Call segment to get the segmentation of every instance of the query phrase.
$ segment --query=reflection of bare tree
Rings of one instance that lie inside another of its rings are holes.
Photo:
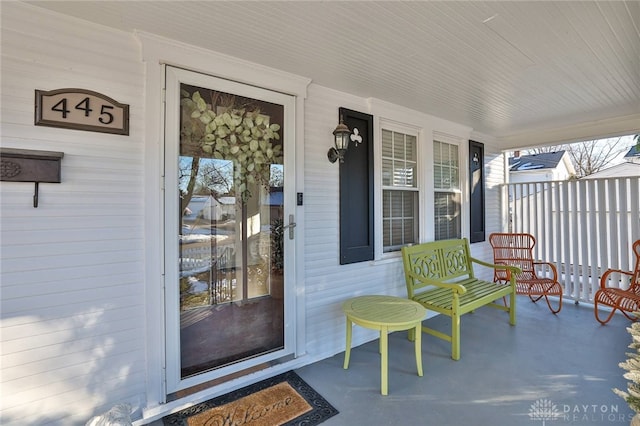
[[[272,187],[284,187],[284,173],[282,165],[276,165],[271,167],[270,173],[269,186]]]
[[[196,191],[199,193],[214,194],[231,194],[233,187],[233,163],[229,161],[222,162],[218,161],[216,162],[204,162],[200,167],[200,175],[198,179]]]
[[[210,159],[195,157],[186,161],[187,159],[183,157],[185,161],[180,161],[179,178],[181,182],[186,182],[186,185],[182,191],[181,198],[181,211],[184,212],[194,195],[213,195],[217,200],[220,195],[233,195],[233,166],[232,162],[212,161]]]
[[[196,178],[198,174],[200,161],[199,157],[194,157],[192,160],[191,165],[188,171],[184,171],[181,167],[180,172],[180,179],[188,175],[189,177],[188,183],[186,189],[181,197],[181,215],[184,213],[192,198],[196,182]]]
[[[201,144],[201,140],[204,136],[204,129],[200,126],[193,126],[190,119],[186,114],[185,108],[181,108],[181,125],[180,148],[180,155],[184,157],[191,157],[192,161],[183,166],[183,163],[181,163],[179,180],[182,181],[185,176],[189,176],[188,182],[186,188],[183,192],[181,198],[181,213],[182,215],[190,202],[193,195],[200,165],[200,156],[202,153]]]

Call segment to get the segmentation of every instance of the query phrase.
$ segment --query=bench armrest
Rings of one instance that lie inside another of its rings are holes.
[[[517,274],[522,272],[520,268],[513,266],[502,264],[496,264],[490,263],[476,258],[470,257],[471,261],[480,265],[494,269],[502,269],[507,270],[508,278],[510,274]]]
[[[448,283],[440,281],[417,275],[411,271],[405,271],[405,275],[406,273],[410,279],[420,282],[424,286],[430,285],[439,287],[444,288],[448,288],[455,292],[459,294],[463,294],[467,291],[464,285],[459,284],[455,283]]]

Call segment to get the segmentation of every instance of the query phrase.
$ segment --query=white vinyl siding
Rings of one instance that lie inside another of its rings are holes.
[[[328,162],[326,152],[332,144],[332,131],[339,119],[338,110],[340,106],[358,111],[367,111],[367,105],[364,99],[311,83],[308,90],[308,97],[305,102],[304,189],[304,291],[307,313],[306,326],[307,352],[311,358],[320,359],[344,351],[345,334],[344,315],[340,309],[341,302],[362,290],[362,283],[366,282],[368,291],[379,294],[405,295],[404,285],[399,279],[402,270],[399,262],[375,265],[370,262],[361,262],[345,265],[339,265],[339,185],[340,177],[339,168]],[[361,328],[354,328],[354,346],[377,337],[374,331]],[[326,132],[327,123],[333,123],[333,127]],[[389,280],[384,276],[398,277]]]
[[[485,144],[485,218],[487,237],[492,232],[499,232],[503,229],[502,225],[504,220],[506,227],[506,216],[502,216],[500,207],[503,200],[502,196],[505,189],[503,185],[505,178],[505,156],[495,147],[489,144]]]
[[[64,152],[61,164],[61,184],[39,184],[39,206],[33,208],[34,183],[0,182],[2,255],[1,260],[0,344],[2,348],[0,417],[3,425],[82,425],[93,415],[107,410],[116,402],[129,402],[138,407],[145,398],[144,254],[143,187],[143,109],[144,67],[140,61],[138,47],[131,35],[110,30],[19,3],[2,4],[2,75],[1,106],[3,147]],[[34,92],[72,87],[96,91],[130,106],[130,136],[34,126]]]

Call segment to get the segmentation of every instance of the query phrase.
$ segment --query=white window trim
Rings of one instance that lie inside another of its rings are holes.
[[[384,199],[383,195],[385,191],[394,191],[417,194],[416,202],[417,214],[413,217],[414,221],[414,227],[418,227],[418,232],[420,232],[420,227],[419,220],[422,215],[422,207],[420,204],[420,192],[422,188],[420,177],[420,168],[422,167],[419,149],[420,142],[419,137],[419,132],[414,133],[409,129],[405,129],[401,126],[397,128],[391,126],[383,125],[379,128],[381,133],[385,131],[389,132],[393,135],[411,136],[415,138],[416,158],[415,162],[416,174],[414,177],[415,182],[415,186],[411,187],[403,186],[386,185],[381,180],[380,187],[381,203],[384,208]],[[387,252],[384,251],[385,248],[383,240],[382,245],[383,254],[386,254],[399,251],[394,244],[394,249]],[[384,239],[384,213],[381,211],[380,219],[383,232],[382,236]],[[416,242],[420,239],[420,234],[414,231]],[[381,160],[385,159],[380,154]],[[393,156],[394,162],[397,157]],[[390,179],[393,183],[394,178]],[[381,137],[381,146],[383,139]]]
[[[374,230],[376,239],[373,264],[381,264],[400,261],[401,257],[400,252],[383,253],[381,237],[382,233],[382,203],[378,194],[382,194],[381,183],[381,170],[382,166],[381,151],[381,123],[396,125],[404,129],[408,128],[418,132],[418,156],[419,160],[418,181],[420,186],[419,204],[421,212],[419,219],[419,242],[433,241],[435,236],[433,210],[428,208],[434,206],[434,169],[432,157],[433,147],[433,141],[435,137],[448,138],[442,142],[453,141],[459,145],[459,153],[461,161],[460,179],[462,193],[461,200],[464,205],[469,206],[469,197],[466,183],[468,179],[468,140],[471,139],[472,128],[375,98],[368,98],[369,112],[374,118],[374,132],[375,136],[374,157],[374,188],[376,196],[374,197],[375,219]],[[463,208],[462,223],[462,236],[469,236],[469,219],[468,208]]]
[[[424,171],[425,165],[424,157],[425,147],[424,131],[420,127],[407,124],[384,118],[380,118],[377,123],[375,133],[376,133],[374,154],[375,158],[375,169],[374,176],[375,182],[374,213],[376,243],[375,241],[374,259],[378,260],[395,259],[400,257],[400,251],[386,252],[383,251],[383,228],[382,195],[383,191],[382,178],[382,133],[383,129],[416,137],[417,172],[416,177],[418,197],[418,209],[419,213],[417,218],[418,234],[418,241],[422,240],[426,219],[425,221],[424,193],[426,188]]]
[[[433,150],[434,142],[437,141],[458,146],[458,161],[459,189],[452,191],[442,190],[442,192],[455,192],[460,194],[461,209],[461,213],[460,222],[461,220],[460,232],[461,238],[466,237],[468,238],[470,234],[469,215],[468,207],[470,202],[467,185],[468,177],[468,157],[469,153],[468,140],[460,137],[437,131],[434,131],[431,143],[431,150]],[[433,159],[433,155],[431,155],[431,173],[432,181],[431,181],[429,205],[433,206],[435,203],[435,194],[438,190],[435,186],[435,182],[433,179],[433,174],[435,166]],[[435,214],[431,210],[432,222],[429,240],[435,240]]]

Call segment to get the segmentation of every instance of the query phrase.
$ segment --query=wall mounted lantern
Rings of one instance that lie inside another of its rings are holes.
[[[335,163],[339,159],[342,164],[344,161],[344,156],[347,150],[349,143],[350,136],[351,132],[349,128],[344,123],[343,118],[341,115],[340,122],[333,132],[334,138],[334,147],[330,148],[327,154],[328,159],[331,163]]]

